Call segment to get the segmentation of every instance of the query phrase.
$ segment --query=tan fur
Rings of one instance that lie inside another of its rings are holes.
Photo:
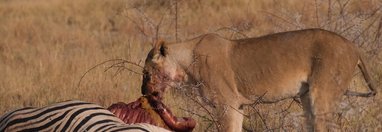
[[[232,132],[241,131],[241,128],[243,116],[240,112],[243,105],[251,104],[261,96],[263,102],[276,102],[282,99],[294,97],[300,97],[306,117],[306,129],[309,131],[319,131],[329,129],[326,124],[331,118],[331,114],[335,109],[341,97],[346,91],[355,69],[361,58],[354,44],[340,36],[334,33],[328,31],[317,29],[304,30],[279,33],[256,38],[251,38],[239,40],[228,40],[213,34],[206,35],[194,40],[182,43],[155,46],[150,53],[147,58],[145,66],[145,72],[147,76],[164,75],[168,76],[170,86],[176,86],[186,82],[203,82],[203,87],[201,87],[202,95],[215,104],[217,113],[221,126],[220,130]],[[161,46],[167,50],[159,58],[151,57],[158,52]],[[365,76],[368,83],[371,83],[367,76],[367,71]],[[374,89],[370,88],[374,92],[367,95],[375,95]],[[143,83],[146,84],[148,79],[144,79]],[[147,88],[142,85],[142,89]]]

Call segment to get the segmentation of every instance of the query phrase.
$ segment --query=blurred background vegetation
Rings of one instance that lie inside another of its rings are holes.
[[[377,0],[234,0],[0,0],[0,114],[13,109],[28,106],[42,106],[47,104],[61,101],[78,99],[97,103],[106,107],[115,102],[132,102],[140,96],[141,71],[140,67],[117,61],[104,61],[116,59],[124,59],[143,66],[145,57],[153,42],[160,38],[170,42],[187,40],[202,34],[214,32],[232,39],[251,37],[256,37],[268,34],[286,31],[310,28],[321,28],[335,32],[354,42],[363,52],[371,68],[370,71],[379,91],[381,91],[382,69],[381,39],[382,27],[382,2]],[[244,128],[248,131],[301,131],[302,127],[301,119],[302,115],[301,106],[290,99],[276,104],[265,105],[259,104],[244,109],[248,112],[245,119]],[[333,126],[344,131],[382,131],[382,102],[381,93],[372,98],[363,98],[345,97],[341,103],[336,122]],[[205,108],[198,104],[184,97],[184,93],[180,90],[171,90],[165,102],[178,116],[191,116],[199,121],[196,131],[215,131],[214,127]],[[349,89],[363,91],[366,86],[359,71],[356,71]]]

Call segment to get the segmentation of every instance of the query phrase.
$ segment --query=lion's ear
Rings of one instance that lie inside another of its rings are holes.
[[[154,50],[155,48],[155,55],[167,56],[168,52],[167,50],[168,50],[166,45],[165,42],[166,41],[160,40],[155,44]]]
[[[162,40],[158,41],[158,42],[154,44],[153,54],[152,61],[155,62],[159,62],[163,59],[162,58],[167,56],[168,54],[167,47],[164,41]]]

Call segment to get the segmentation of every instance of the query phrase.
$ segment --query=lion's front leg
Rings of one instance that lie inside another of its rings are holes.
[[[241,132],[242,130],[242,125],[244,117],[242,109],[239,109],[239,105],[235,105],[223,104],[221,105],[220,105],[216,108],[217,110],[217,118],[219,125],[219,129],[218,127],[219,132]]]

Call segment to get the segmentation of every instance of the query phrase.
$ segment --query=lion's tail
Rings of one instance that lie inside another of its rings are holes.
[[[376,92],[377,94],[376,88],[367,70],[366,64],[364,62],[361,56],[360,55],[358,66],[360,69],[368,86],[369,90],[369,92],[365,93],[363,93],[347,90],[345,94],[347,96],[352,96],[367,97],[371,97],[376,95]]]

